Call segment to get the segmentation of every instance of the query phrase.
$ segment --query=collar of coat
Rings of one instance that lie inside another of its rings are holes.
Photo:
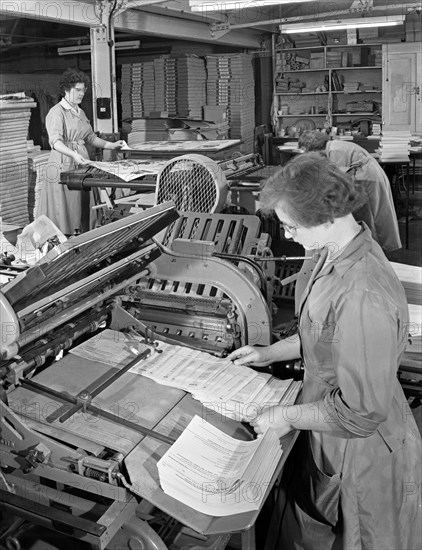
[[[314,281],[315,280],[320,277],[328,274],[335,270],[341,278],[349,269],[366,255],[366,253],[374,247],[375,243],[372,237],[371,232],[367,225],[364,222],[360,222],[361,230],[348,244],[340,254],[327,263],[322,266],[318,273],[315,273]]]
[[[78,106],[76,110],[64,97],[63,97],[60,102],[60,105],[66,110],[71,111],[77,115],[79,116],[80,112],[80,110]]]

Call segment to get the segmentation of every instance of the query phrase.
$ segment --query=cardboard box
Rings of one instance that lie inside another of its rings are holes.
[[[357,29],[347,29],[347,44],[357,44]]]
[[[312,69],[323,69],[324,67],[324,60],[323,56],[321,57],[315,58],[311,58],[310,61],[309,68]]]
[[[216,122],[223,122],[227,120],[227,106],[223,105],[215,106],[203,105],[203,118],[205,121]]]

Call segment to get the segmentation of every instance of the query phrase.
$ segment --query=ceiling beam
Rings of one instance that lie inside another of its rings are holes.
[[[132,32],[138,35],[153,36],[162,38],[205,42],[235,47],[256,49],[260,47],[261,41],[261,34],[253,30],[237,30],[231,31],[218,41],[213,38],[210,31],[211,27],[208,23],[200,21],[194,21],[167,15],[157,14],[136,9],[129,9],[117,16],[114,23],[116,31]],[[1,0],[0,5],[0,14],[5,15],[47,21],[86,27],[96,26],[100,23],[96,13],[95,3],[67,0],[60,2],[49,0]]]

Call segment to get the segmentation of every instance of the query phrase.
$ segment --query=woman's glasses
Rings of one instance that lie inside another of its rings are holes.
[[[290,225],[284,222],[280,222],[281,225],[284,231],[287,232],[293,236],[295,236],[297,232],[298,226],[292,225]]]

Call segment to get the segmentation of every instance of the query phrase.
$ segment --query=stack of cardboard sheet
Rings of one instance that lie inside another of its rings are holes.
[[[28,152],[28,205],[29,221],[32,222],[38,215],[39,202],[41,191],[47,179],[47,170],[50,151],[46,150],[38,150],[34,149],[29,151]]]
[[[36,104],[32,98],[26,98],[24,94],[18,94],[14,97],[13,93],[0,99],[0,220],[7,223],[12,223],[23,227],[29,223],[28,208],[28,164],[27,139],[31,110]]]
[[[139,62],[141,63],[125,64],[122,65],[122,87],[121,91],[122,113],[122,119],[126,119],[141,118],[149,115],[149,113],[155,109],[154,62]]]

